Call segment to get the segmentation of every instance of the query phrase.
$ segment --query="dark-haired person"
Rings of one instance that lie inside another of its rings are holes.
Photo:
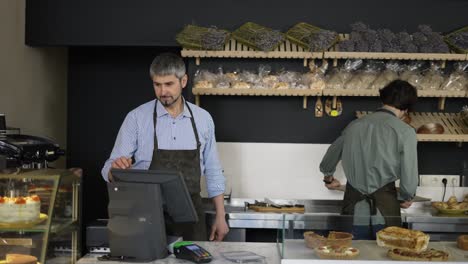
[[[201,189],[200,182],[201,175],[205,175],[208,195],[214,202],[216,213],[216,217],[212,226],[209,240],[222,241],[229,230],[225,217],[224,198],[225,181],[217,152],[213,120],[209,113],[203,109],[186,101],[182,95],[182,90],[186,87],[188,79],[184,62],[180,56],[170,53],[165,53],[156,57],[150,66],[149,73],[156,98],[141,105],[128,113],[119,131],[112,153],[102,169],[102,177],[107,181],[112,181],[111,168],[128,169],[175,169],[182,173],[198,215],[199,222],[195,224],[179,223],[172,223],[170,218],[166,219],[167,234],[181,236],[186,240],[205,241],[207,237],[205,214],[200,194]],[[132,158],[136,161],[132,165]]]
[[[324,175],[325,186],[329,189],[340,189],[341,183],[333,177],[337,164],[341,160],[347,182],[342,207],[342,215],[350,215],[349,221],[353,221],[352,233],[356,239],[375,239],[375,233],[386,226],[401,226],[400,208],[406,208],[410,207],[415,194],[418,181],[417,152],[417,142],[415,130],[401,119],[414,104],[417,100],[417,89],[405,81],[395,80],[379,91],[383,106],[375,112],[353,121],[345,129],[342,134],[328,149],[320,165],[320,170]],[[398,193],[394,182],[400,178],[400,189]]]

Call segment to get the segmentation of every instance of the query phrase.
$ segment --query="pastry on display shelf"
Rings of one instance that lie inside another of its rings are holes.
[[[391,226],[383,229],[377,232],[377,244],[382,247],[387,247],[393,249],[397,249],[406,250],[414,252],[420,252],[426,250],[429,242],[430,236],[420,231],[403,228],[395,226]]]
[[[39,196],[35,195],[24,197],[0,197],[0,223],[24,223],[37,221],[40,217],[40,213],[41,203]]]

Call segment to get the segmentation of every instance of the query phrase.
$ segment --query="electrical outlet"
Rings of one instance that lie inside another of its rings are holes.
[[[443,178],[447,179],[447,187],[451,187],[455,186],[456,187],[460,186],[460,176],[458,175],[420,175],[420,181],[419,186],[436,187],[444,187],[444,185],[442,182]]]

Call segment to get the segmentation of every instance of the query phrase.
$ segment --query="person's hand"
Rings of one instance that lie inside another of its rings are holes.
[[[122,169],[127,169],[131,167],[132,165],[132,159],[127,157],[122,156],[114,160],[111,165],[111,168]],[[109,170],[108,176],[108,180],[109,182],[113,182],[113,177],[110,171]]]
[[[336,179],[332,176],[324,176],[325,187],[329,189],[330,190],[336,190],[340,189],[341,185],[341,183]],[[330,183],[327,183],[328,182]]]
[[[111,165],[111,168],[122,169],[127,169],[131,167],[132,163],[132,159],[127,157],[123,157],[125,156],[121,157],[120,157],[114,160]]]
[[[410,201],[403,201],[400,203],[400,207],[404,209],[405,209],[409,208],[412,204],[414,202]]]
[[[337,179],[333,179],[333,181],[329,184],[325,184],[325,188],[326,187],[330,190],[340,190],[341,184]]]
[[[215,240],[216,241],[222,241],[226,235],[229,231],[229,228],[226,222],[224,214],[220,215],[216,215],[216,218],[214,224],[212,225],[211,232],[209,239],[211,241]]]

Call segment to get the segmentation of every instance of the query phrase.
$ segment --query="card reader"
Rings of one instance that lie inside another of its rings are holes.
[[[192,242],[188,241],[183,241],[179,242],[174,243],[174,253],[177,258],[183,259],[195,262],[196,263],[206,263],[211,262],[212,258],[212,255],[206,250],[200,246]]]

